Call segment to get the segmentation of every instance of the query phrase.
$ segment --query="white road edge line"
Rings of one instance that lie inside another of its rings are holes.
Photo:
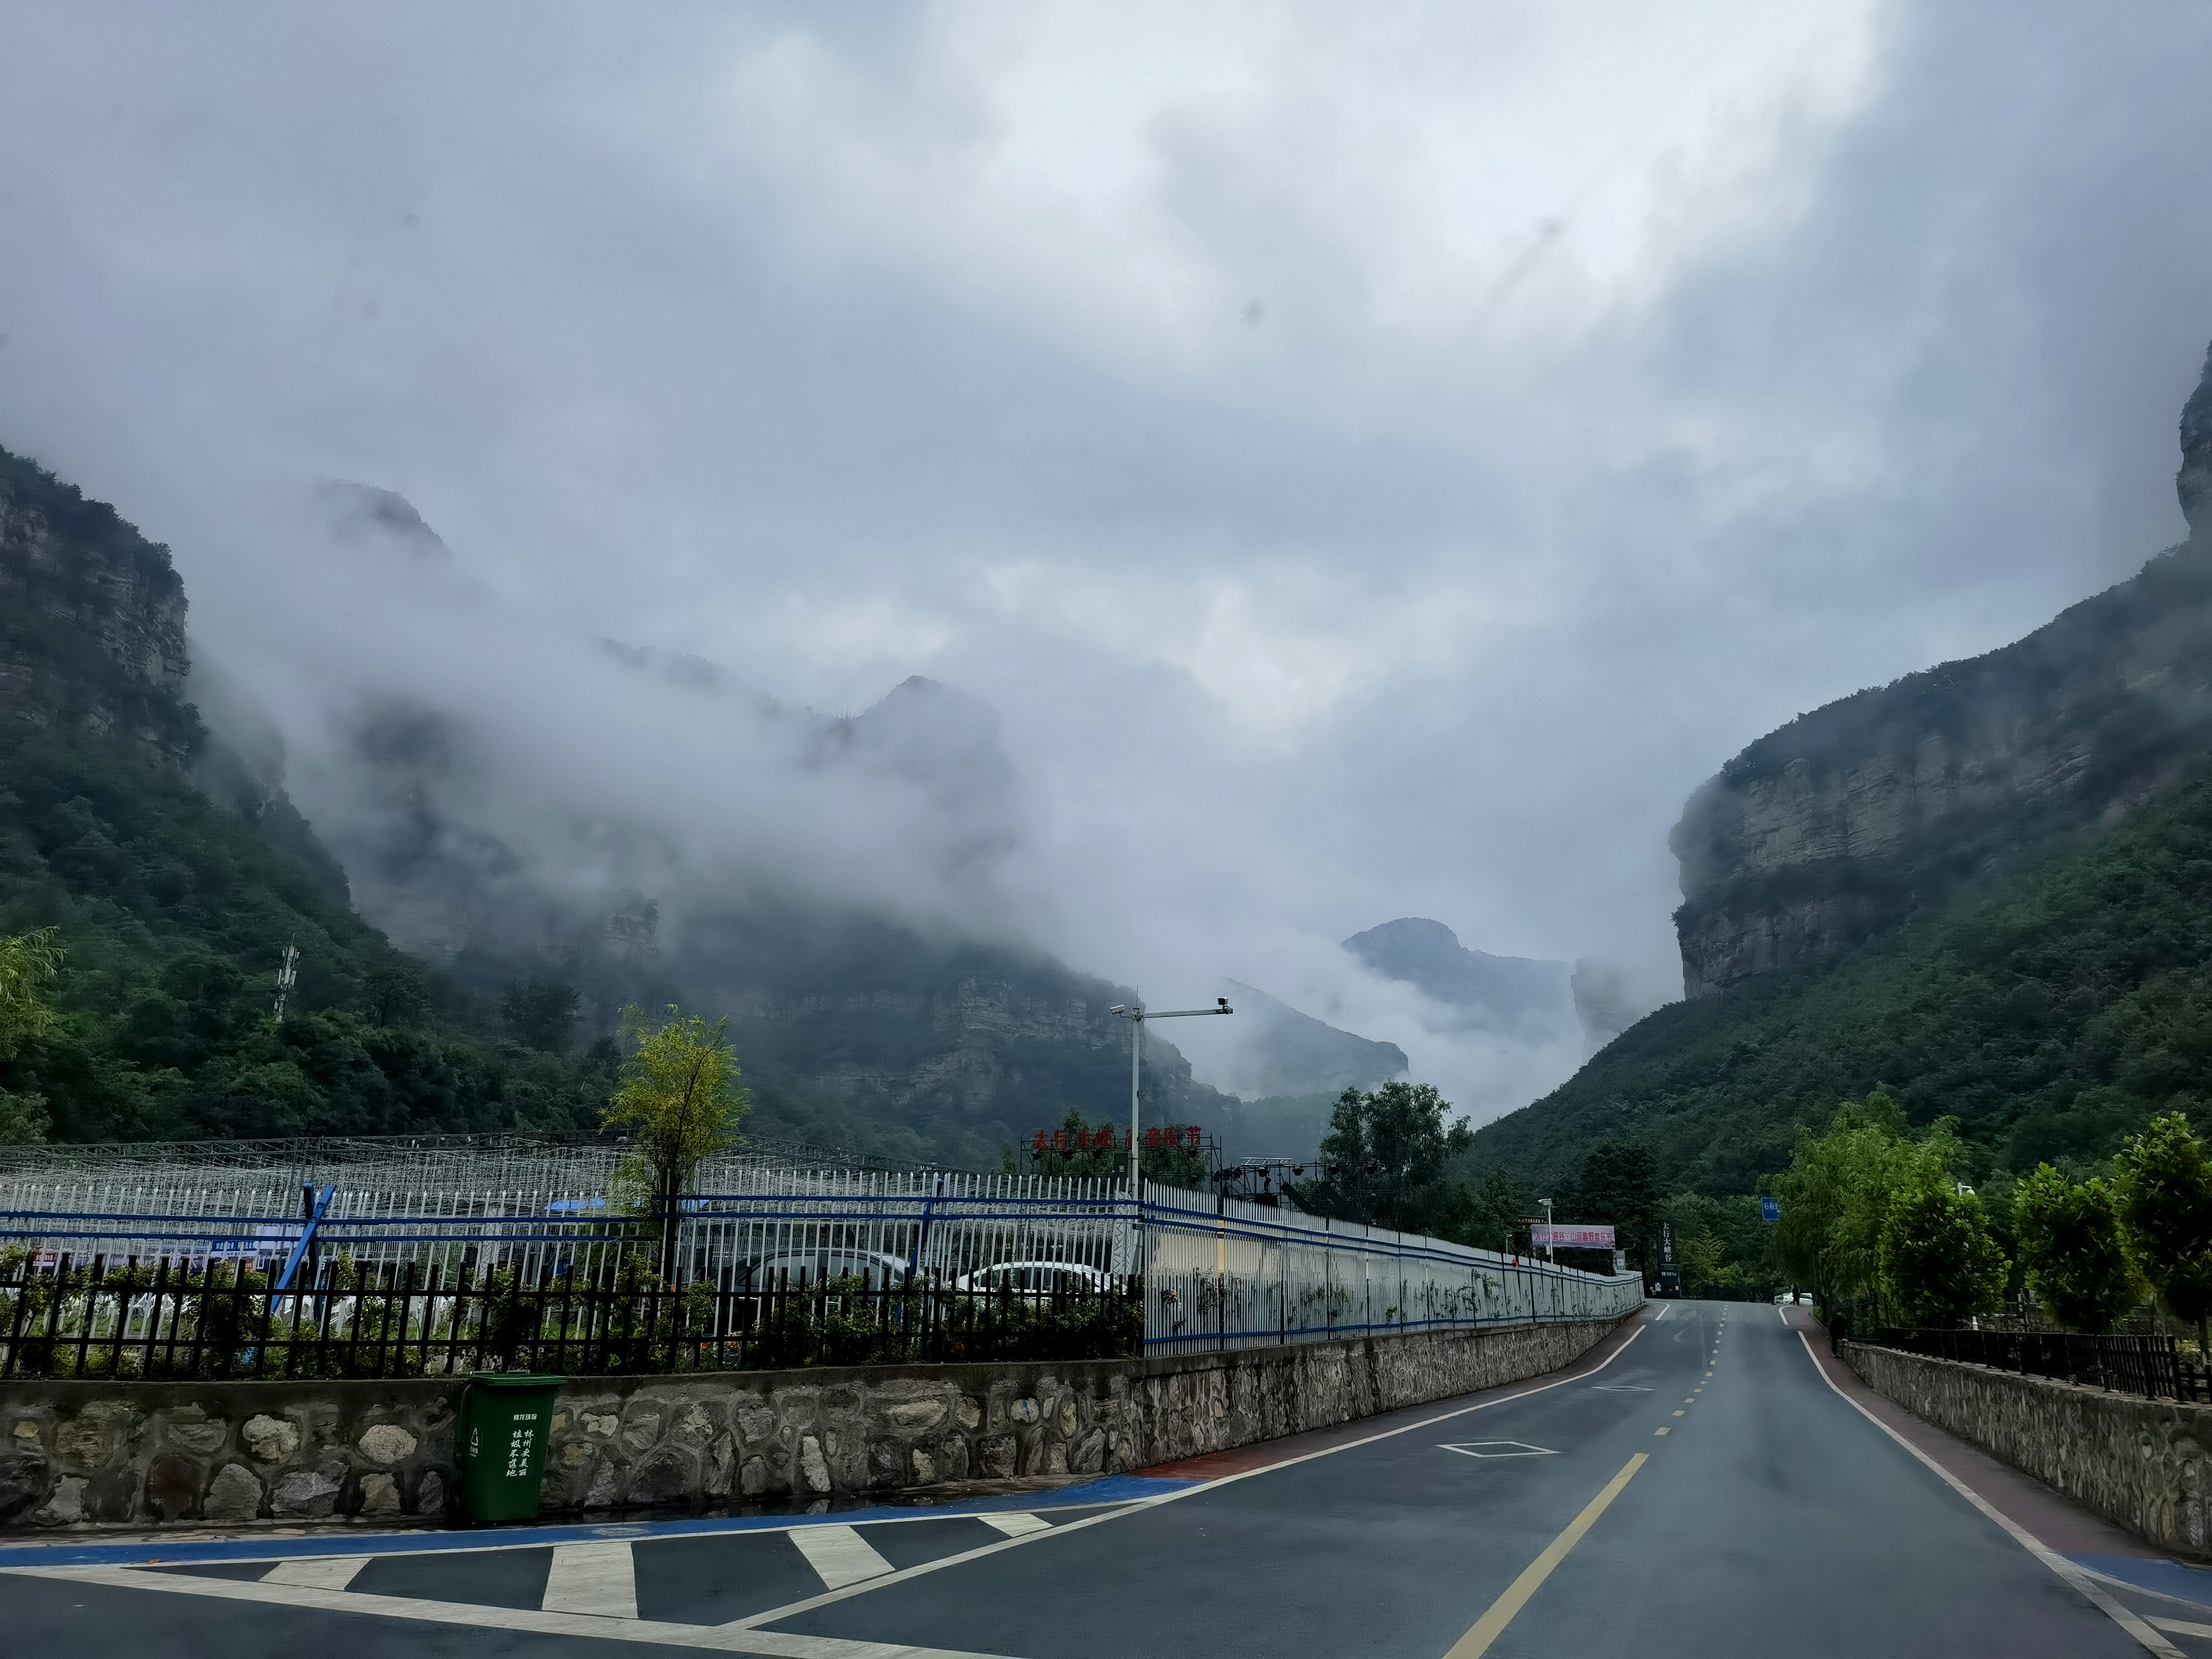
[[[654,1522],[583,1523],[556,1529],[569,1536],[558,1542],[540,1537],[524,1541],[445,1542],[427,1550],[416,1541],[425,1535],[451,1540],[457,1534],[416,1531],[369,1535],[359,1541],[368,1544],[391,1543],[399,1547],[368,1550],[362,1559],[407,1557],[456,1556],[532,1548],[562,1547],[564,1542],[586,1543],[609,1541],[610,1531],[634,1544],[676,1536],[698,1538],[773,1535],[834,1522],[829,1516],[805,1516],[775,1526],[738,1525],[723,1528],[688,1523],[684,1534],[654,1531]],[[221,1557],[219,1560],[184,1562],[171,1559],[100,1564],[131,1567],[151,1566],[275,1565],[319,1558],[283,1552],[286,1540],[273,1540],[267,1554]],[[873,1528],[948,1519],[944,1512],[932,1510],[913,1514],[872,1514],[863,1523]],[[41,1540],[16,1539],[0,1545],[0,1550],[45,1547],[60,1551],[78,1547],[82,1539]],[[1057,1509],[1109,1507],[1094,1503],[1038,1504],[1038,1513],[1049,1513]],[[161,1541],[151,1534],[128,1540],[152,1551]],[[1054,1489],[1034,1495],[1055,1498],[1075,1487]],[[970,1510],[967,1518],[988,1518]]]
[[[1038,1532],[1053,1530],[1053,1523],[1033,1513],[1013,1512],[981,1514],[974,1517],[1009,1537],[1018,1537]]]
[[[180,1593],[293,1608],[306,1608],[477,1629],[498,1629],[769,1656],[773,1659],[1002,1659],[954,1650],[717,1626],[673,1624],[410,1598],[167,1574],[140,1568],[57,1566],[0,1568],[3,1575],[166,1593]]]
[[[2212,1625],[2155,1617],[2148,1621],[2158,1628],[2172,1632],[2194,1637],[2212,1637]]]
[[[1819,1361],[1805,1331],[1797,1332],[1816,1373],[1835,1394],[2007,1533],[2031,1555],[2112,1620],[2143,1648],[2163,1659],[2185,1659],[2179,1650],[2157,1633],[2142,1618],[2117,1601],[2070,1562],[1996,1509],[1960,1479],[1844,1391]]]
[[[2198,1600],[2152,1589],[2083,1565],[2076,1560],[2076,1568],[2092,1578],[2131,1595],[2148,1596],[2172,1602],[2192,1609],[2203,1610],[2207,1604]]]
[[[1051,1528],[1049,1536],[1060,1537],[1218,1489],[1222,1486],[1357,1449],[1585,1380],[1612,1364],[1648,1327],[1639,1322],[1614,1352],[1589,1370],[1357,1439],[1255,1468],[1222,1476],[1178,1491],[1138,1500],[1118,1510]],[[732,1621],[721,1628],[731,1631],[749,1630],[802,1614],[860,1594],[870,1593],[928,1574],[1038,1541],[1045,1533],[997,1541]]]

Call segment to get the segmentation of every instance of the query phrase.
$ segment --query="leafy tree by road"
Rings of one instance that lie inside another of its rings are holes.
[[[726,1035],[726,1018],[711,1024],[671,1004],[657,1025],[635,1006],[624,1011],[624,1033],[637,1047],[603,1116],[604,1127],[631,1131],[631,1158],[642,1166],[649,1187],[651,1209],[661,1229],[660,1276],[672,1284],[676,1271],[677,1231],[683,1196],[702,1160],[732,1141],[750,1103],[750,1091],[738,1086],[738,1066]]]
[[[1949,1191],[1964,1151],[1948,1121],[1937,1122],[1917,1140],[1907,1133],[1901,1111],[1886,1091],[1877,1088],[1863,1101],[1845,1101],[1823,1133],[1802,1131],[1789,1168],[1776,1182],[1783,1213],[1772,1245],[1778,1263],[1794,1284],[1813,1285],[1822,1305],[1857,1304],[1863,1320],[1888,1300],[1891,1281],[1884,1271],[1882,1251],[1894,1208],[1916,1195]]]
[[[1879,1240],[1881,1272],[1887,1305],[1893,1316],[1907,1325],[1954,1328],[1971,1316],[1996,1311],[2002,1301],[2008,1267],[1990,1235],[1987,1219],[1977,1196],[1946,1185],[1919,1185],[1899,1196],[1890,1206]]]
[[[2154,1117],[2141,1134],[2128,1137],[2117,1160],[2121,1174],[2120,1213],[2136,1264],[2172,1316],[2197,1324],[2203,1350],[2208,1315],[2212,1313],[2212,1169],[2209,1169],[2205,1146],[2181,1113],[2168,1113]]]
[[[1397,1081],[1368,1092],[1348,1087],[1339,1098],[1320,1149],[1324,1173],[1305,1189],[1309,1206],[1344,1218],[1401,1231],[1427,1231],[1426,1221],[1438,1212],[1452,1213],[1463,1200],[1445,1176],[1449,1159],[1473,1145],[1473,1133],[1462,1122],[1446,1127],[1443,1115],[1449,1107],[1434,1086]]]
[[[2117,1194],[2101,1178],[2075,1182],[2046,1163],[2019,1185],[2013,1204],[2013,1224],[2028,1285],[2051,1316],[2068,1328],[2094,1334],[2112,1331],[2136,1301],[2134,1277],[2127,1257]]]

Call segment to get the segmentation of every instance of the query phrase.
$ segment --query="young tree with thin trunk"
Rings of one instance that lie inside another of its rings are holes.
[[[726,1036],[726,1018],[711,1024],[671,1004],[658,1025],[635,1006],[624,1011],[624,1031],[636,1048],[601,1120],[607,1128],[629,1128],[632,1134],[632,1157],[644,1164],[651,1188],[651,1206],[660,1230],[659,1273],[665,1282],[675,1283],[678,1226],[684,1193],[700,1164],[715,1151],[735,1142],[738,1126],[750,1105],[750,1091],[738,1087],[738,1066]]]

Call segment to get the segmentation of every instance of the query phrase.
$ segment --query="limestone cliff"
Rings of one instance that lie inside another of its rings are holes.
[[[184,590],[165,547],[148,542],[107,505],[90,501],[34,465],[0,449],[0,732],[63,726],[116,738],[158,760],[181,764],[196,752],[203,738],[198,718],[179,696],[188,668]]]
[[[1830,704],[1754,742],[1692,796],[1671,836],[1685,902],[1675,915],[1687,996],[1702,996],[1744,978],[1850,945],[1901,921],[1966,881],[2057,834],[2130,811],[2212,746],[2212,354],[2204,379],[2184,410],[2179,489],[2192,538],[2151,560],[2136,577],[2075,606],[2027,637],[1978,659],[1947,664]]]

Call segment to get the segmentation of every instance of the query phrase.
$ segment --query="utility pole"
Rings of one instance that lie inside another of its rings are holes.
[[[300,954],[295,943],[289,942],[282,955],[276,978],[276,993],[273,1011],[275,1020],[280,1024],[283,1018],[288,995],[295,982],[296,967]]]
[[[1115,1005],[1109,1010],[1110,1014],[1130,1020],[1132,1032],[1129,1179],[1133,1200],[1141,1201],[1139,1120],[1139,1077],[1141,1042],[1144,1022],[1149,1019],[1229,1015],[1234,1012],[1225,998],[1217,998],[1217,1006],[1180,1011],[1147,1012],[1141,1004]]]

